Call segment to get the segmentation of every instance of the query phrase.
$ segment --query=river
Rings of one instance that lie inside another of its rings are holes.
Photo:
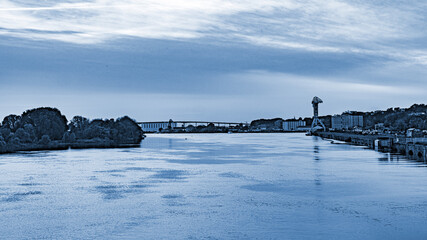
[[[343,144],[333,144],[315,137],[308,137],[303,134],[150,134],[142,143],[140,148],[116,149],[91,149],[29,152],[0,155],[0,239],[7,239],[427,239],[427,164],[408,160],[403,156],[377,152],[362,147]]]

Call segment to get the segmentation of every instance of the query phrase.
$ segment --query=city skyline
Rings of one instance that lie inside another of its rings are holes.
[[[28,109],[44,106],[57,107],[69,119],[77,114],[91,118],[115,118],[126,114],[139,121],[176,120],[246,121],[262,118],[280,117],[285,118],[312,116],[311,102],[313,96],[320,96],[325,101],[320,107],[320,115],[338,114],[348,110],[365,111],[382,110],[392,107],[408,107],[415,103],[425,103],[427,94],[426,81],[427,49],[425,44],[427,36],[424,26],[427,6],[423,1],[398,2],[302,1],[232,2],[217,0],[202,4],[196,1],[123,1],[119,4],[107,0],[87,1],[5,1],[0,5],[0,117],[20,113]]]

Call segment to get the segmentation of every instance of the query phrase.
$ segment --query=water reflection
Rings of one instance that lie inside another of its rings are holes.
[[[313,150],[314,156],[314,160],[316,161],[320,160],[319,153],[319,146],[317,145],[314,146],[314,152]]]
[[[172,139],[169,139],[168,142],[168,148],[171,149],[173,148],[172,142],[173,143]]]
[[[423,161],[412,160],[408,160],[406,157],[406,156],[394,153],[378,153],[382,155],[378,159],[378,161],[383,164],[389,164],[404,165],[411,166],[415,165],[420,166],[426,165],[427,166]]]
[[[321,176],[321,167],[319,162],[318,161],[320,160],[320,156],[319,137],[315,136],[313,138],[313,152],[314,160],[316,163],[316,165],[314,167],[315,175],[314,182],[316,186],[320,186],[322,185]]]
[[[315,136],[313,138],[313,150],[314,160],[316,161],[320,160],[319,155],[319,137]]]

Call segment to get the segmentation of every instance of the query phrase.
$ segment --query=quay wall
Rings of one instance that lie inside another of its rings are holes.
[[[378,136],[368,135],[364,135],[348,133],[330,132],[318,132],[317,135],[323,138],[332,139],[346,142],[351,143],[357,145],[367,146],[370,148],[374,149],[374,143],[377,138],[378,140]]]
[[[423,161],[427,161],[427,155],[426,157],[427,151],[427,145],[421,144],[414,144],[410,143],[406,145],[406,155],[408,158]]]
[[[427,161],[427,141],[424,141],[423,139],[415,141],[412,138],[398,137],[394,135],[364,135],[351,133],[329,132],[319,132],[315,134],[323,138],[336,140],[343,141],[356,145],[366,146],[372,149],[388,152],[392,152],[399,153],[405,155],[410,159],[422,161]]]

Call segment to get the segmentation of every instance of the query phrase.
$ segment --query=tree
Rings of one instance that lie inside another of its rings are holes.
[[[12,114],[5,117],[2,122],[2,128],[7,128],[14,132],[18,129],[21,121],[21,116],[16,115]]]
[[[406,129],[406,125],[404,120],[402,119],[398,119],[395,123],[393,129],[399,131],[405,131]]]
[[[74,116],[69,125],[70,131],[75,134],[76,138],[84,138],[83,134],[85,130],[89,127],[90,122],[89,119],[86,118],[81,116]]]
[[[140,143],[144,136],[141,127],[132,119],[127,116],[120,118],[116,120],[112,119],[96,119],[92,121],[81,116],[75,116],[68,126],[66,117],[62,115],[58,109],[54,108],[43,107],[25,111],[21,116],[14,115],[10,115],[4,118],[0,127],[0,152],[4,152],[18,150],[32,149],[37,144],[51,147],[64,145],[56,142],[61,139],[63,143],[74,143],[77,139],[92,140],[89,142],[83,141],[79,142],[79,146],[85,146],[86,143],[92,146],[102,146],[102,147],[115,145]]]
[[[28,110],[22,114],[21,121],[21,127],[28,123],[34,127],[35,134],[37,139],[42,139],[40,138],[44,135],[50,136],[48,137],[53,140],[58,140],[62,139],[64,133],[68,128],[67,124],[67,120],[65,116],[63,116],[59,110],[55,108],[50,108],[44,107],[46,108],[40,108]]]
[[[70,134],[74,134],[77,139],[90,139],[100,141],[113,141],[117,144],[138,143],[143,139],[143,133],[141,127],[132,119],[127,116],[119,118],[115,121],[114,119],[108,119],[104,120],[100,119],[95,119],[91,121],[89,119],[79,116],[75,116],[69,125],[70,129]],[[65,134],[63,140],[67,140],[68,136],[69,135]]]
[[[43,135],[39,142],[40,144],[45,145],[49,145],[49,144],[51,141],[50,137],[48,136],[50,135]]]
[[[209,123],[206,128],[205,131],[206,132],[215,132],[216,130],[216,128],[214,124],[213,123]]]
[[[127,116],[125,116],[118,119],[117,120],[114,127],[117,131],[118,135],[118,139],[117,140],[121,143],[140,143],[143,138],[143,132],[140,126],[132,119]]]
[[[69,137],[69,141],[70,143],[74,143],[76,140],[76,135],[73,133],[71,133]]]
[[[65,132],[63,137],[62,140],[65,143],[74,143],[76,141],[76,137],[74,133],[71,133],[67,131],[68,132]]]
[[[6,142],[2,136],[0,134],[0,151],[2,151],[6,146]]]
[[[408,124],[410,128],[425,129],[426,125],[425,127],[427,119],[424,119],[420,117],[411,117]]]
[[[19,142],[26,143],[31,143],[32,141],[32,140],[29,133],[24,130],[23,128],[19,128],[15,133],[15,137],[19,139],[21,141]]]
[[[0,136],[2,136],[6,142],[7,140],[8,142],[9,137],[11,133],[11,130],[8,128],[2,128],[4,127],[0,128]]]
[[[33,125],[29,124],[25,124],[24,127],[25,132],[27,132],[30,136],[30,137],[33,141],[36,137],[36,133]]]
[[[9,143],[14,147],[17,147],[21,145],[21,143],[20,139],[14,136],[13,135],[10,139]]]

